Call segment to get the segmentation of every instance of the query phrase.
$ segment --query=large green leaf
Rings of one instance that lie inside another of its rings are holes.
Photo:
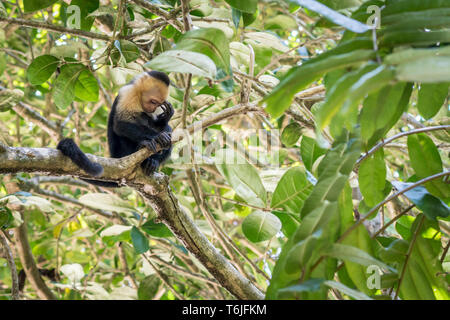
[[[285,110],[289,108],[291,102],[296,93],[307,87],[311,83],[330,71],[347,67],[372,59],[376,55],[374,51],[361,49],[348,53],[333,55],[330,56],[326,59],[311,60],[300,67],[295,67],[283,78],[278,86],[263,100],[267,105],[266,111],[273,117],[276,118],[282,115]]]
[[[58,0],[24,0],[23,3],[25,12],[31,12],[46,8],[48,7],[57,1]]]
[[[221,174],[226,180],[237,194],[249,204],[265,208],[267,199],[266,191],[263,185],[257,170],[243,158],[232,150],[228,149],[223,149],[216,152],[215,162],[217,168]]]
[[[99,95],[99,86],[97,80],[94,76],[88,69],[84,69],[80,74],[76,82],[75,87],[75,96],[80,99],[84,101],[90,101],[94,102],[98,101]]]
[[[383,16],[387,16],[395,14],[404,12],[421,11],[429,9],[446,8],[450,8],[450,3],[446,0],[429,0],[425,1],[421,0],[396,0],[394,1],[388,1],[386,7],[383,11]]]
[[[244,0],[246,1],[238,0],[225,0],[231,7],[239,10],[243,12],[249,13],[253,13],[255,12],[257,8],[258,0]]]
[[[395,77],[395,71],[391,68],[383,65],[365,74],[351,86],[348,92],[348,96],[344,103],[334,118],[332,119],[330,128],[333,136],[336,137],[340,135],[345,127],[348,131],[353,131],[355,124],[356,126],[360,102],[369,94],[379,90],[393,81]]]
[[[271,200],[271,207],[275,209],[278,208],[282,208],[287,211],[294,213],[299,216],[305,200],[309,195],[313,187],[313,186],[308,180],[304,169],[300,167],[293,167],[284,174],[278,183]]]
[[[407,145],[408,143],[408,148],[411,164],[418,178],[423,179],[443,171],[443,164],[438,150],[431,138],[422,132],[421,134],[412,135],[408,136]],[[438,179],[426,183],[425,186],[429,192],[445,201],[450,197],[450,185],[442,180],[444,179]]]
[[[51,55],[41,55],[43,56],[36,57],[27,68],[27,77],[29,81],[32,85],[39,85],[47,81],[56,70],[60,62],[59,58]]]
[[[380,252],[380,256],[385,262],[398,264],[397,270],[404,272],[400,290],[400,298],[404,300],[449,300],[450,296],[447,289],[448,285],[441,275],[443,271],[442,265],[439,260],[440,243],[438,231],[432,221],[424,220],[422,227],[418,230],[423,216],[419,215],[412,224],[408,239],[404,240],[398,239],[392,242],[387,248]],[[408,259],[407,261],[405,257],[411,246],[411,242],[414,234],[417,234]],[[403,265],[407,262],[406,267]]]
[[[155,237],[167,238],[173,236],[173,234],[164,223],[156,223],[152,220],[149,220],[141,226],[141,229],[148,234]]]
[[[137,45],[130,41],[121,39],[123,40],[118,40],[114,41],[114,46],[112,50],[111,51],[111,59],[116,63],[118,62],[123,58],[127,64],[134,61],[139,58],[140,54],[139,47],[138,49]]]
[[[441,83],[439,84],[422,84],[419,90],[419,93],[417,107],[421,115],[426,119],[430,119],[436,115],[444,104],[445,100],[449,97],[449,93],[450,83]]]
[[[364,160],[361,164],[358,171],[358,178],[360,190],[364,198],[365,203],[369,206],[372,207],[384,199],[384,190],[386,182],[386,165],[384,161],[384,155],[383,148],[371,156]]]
[[[327,255],[346,261],[348,261],[363,265],[364,266],[373,266],[371,265],[377,266],[383,269],[389,270],[391,269],[389,266],[373,257],[366,252],[360,249],[350,245],[340,244],[336,243],[331,246],[326,253]]]
[[[217,73],[216,66],[212,60],[207,56],[203,54],[195,52],[180,50],[170,50],[164,52],[144,65],[157,70],[168,72],[190,73],[199,76],[214,79]]]
[[[77,80],[82,71],[86,69],[84,65],[80,64],[67,64],[61,67],[61,72],[54,82],[53,93],[53,98],[56,105],[60,108],[65,108],[70,105],[73,101],[75,97],[75,88]]]
[[[361,113],[360,119],[361,131],[361,135],[368,148],[372,147],[379,139],[383,138],[386,133],[394,126],[408,107],[413,85],[409,83],[401,83],[403,82],[393,85],[389,85],[376,92],[372,93],[365,99]]]
[[[342,140],[338,140],[333,148],[329,150],[319,166],[319,177],[318,181],[310,195],[305,202],[301,213],[302,217],[305,217],[317,208],[323,207],[325,203],[332,203],[337,201],[347,181],[349,175],[352,170],[355,163],[360,154],[360,150],[361,146],[360,141],[354,138],[349,138],[347,143],[342,142]]]
[[[442,56],[438,57],[430,57],[420,58],[416,60],[410,62],[406,62],[398,65],[396,69],[396,79],[403,81],[429,83],[450,82],[450,73],[446,70],[450,70],[450,56]],[[450,42],[450,36],[449,39]]]
[[[343,239],[342,244],[355,247],[363,251],[367,254],[373,257],[375,252],[374,253],[373,241],[364,225],[360,225]],[[350,279],[350,283],[354,284],[360,291],[370,295],[374,293],[375,289],[369,289],[367,285],[368,279],[367,268],[361,264],[347,260],[344,265],[346,274]],[[342,230],[341,233],[345,232],[349,228],[356,222],[353,213],[352,190],[349,183],[347,183],[343,191],[339,200],[339,207],[341,219]],[[341,279],[342,273],[338,275],[341,281],[345,279]]]
[[[435,220],[439,217],[446,218],[450,216],[450,208],[441,200],[435,197],[429,193],[425,187],[421,186],[418,186],[404,193],[405,196],[421,210],[422,210],[426,217],[431,220]],[[412,185],[412,183],[404,183],[396,181],[393,181],[392,184],[396,189],[400,191]]]
[[[276,216],[269,212],[258,211],[254,211],[243,220],[242,225],[242,230],[245,236],[251,241],[256,243],[257,242],[268,240],[275,236],[281,229],[281,224],[280,220]]]
[[[200,53],[207,56],[215,63],[217,67],[223,69],[224,72],[228,74],[230,70],[230,59],[229,42],[224,32],[219,29],[213,28],[201,28],[203,29],[192,30],[184,34],[177,43],[174,49],[179,50],[190,51]]]
[[[347,73],[334,83],[334,85],[327,91],[325,103],[321,105],[316,113],[316,117],[317,129],[322,130],[329,125],[334,116],[338,113],[342,106],[348,98],[349,92],[354,84],[365,75],[370,72],[376,69],[376,64],[369,64],[357,70]]]
[[[312,266],[324,252],[326,252],[327,248],[329,245],[326,240],[327,239],[322,236],[321,229],[315,233],[298,242],[290,249],[286,260],[285,269],[285,273],[292,274],[301,272]]]
[[[147,238],[145,236],[139,229],[134,226],[133,226],[131,230],[131,237],[134,248],[136,252],[136,253],[140,254],[144,253],[149,250],[149,242]]]

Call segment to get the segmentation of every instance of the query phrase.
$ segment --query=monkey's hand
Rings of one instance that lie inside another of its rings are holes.
[[[163,121],[168,122],[174,114],[174,109],[172,105],[168,102],[166,100],[161,106],[163,113],[161,113],[158,117],[158,121]]]
[[[171,133],[169,132],[161,132],[155,139],[155,140],[163,149],[167,149],[170,148],[171,144]]]
[[[148,158],[143,162],[141,166],[143,170],[146,175],[150,175],[154,172],[158,170],[159,165],[159,161],[155,159]]]
[[[156,152],[156,147],[157,147],[156,143],[156,139],[152,139],[148,140],[144,140],[140,142],[140,146],[143,147],[144,147],[153,152]]]

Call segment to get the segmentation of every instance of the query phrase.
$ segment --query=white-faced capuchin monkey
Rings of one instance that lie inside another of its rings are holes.
[[[168,99],[170,81],[166,73],[155,71],[149,71],[138,76],[128,84],[121,88],[113,104],[108,121],[108,141],[111,158],[120,158],[132,154],[144,146],[155,153],[157,144],[161,146],[162,150],[143,161],[141,166],[145,174],[150,175],[158,169],[162,162],[169,158],[172,149],[171,140],[172,128],[167,124],[175,112]],[[72,161],[87,173],[99,177],[103,172],[102,166],[89,160],[72,139],[67,138],[60,141],[57,147],[64,155],[70,157]],[[107,187],[118,187],[118,183],[87,179],[82,179],[92,184]]]

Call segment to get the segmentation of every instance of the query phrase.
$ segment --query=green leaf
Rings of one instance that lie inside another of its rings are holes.
[[[149,243],[148,239],[144,236],[139,229],[134,226],[133,226],[131,230],[131,237],[133,245],[135,249],[136,253],[140,254],[144,253],[149,250]]]
[[[354,20],[338,12],[333,10],[322,4],[318,1],[310,0],[289,0],[290,2],[294,2],[302,6],[323,16],[332,22],[338,25],[342,26],[351,31],[357,33],[364,33],[370,30],[368,26],[356,20]]]
[[[338,113],[342,106],[348,98],[349,92],[355,83],[365,75],[370,72],[376,69],[376,64],[369,64],[361,68],[352,72],[348,72],[335,82],[333,86],[327,91],[325,103],[322,104],[316,113],[316,117],[317,129],[322,130],[329,125],[334,116]]]
[[[72,103],[75,97],[75,88],[78,77],[83,70],[85,70],[85,66],[81,64],[67,64],[61,67],[61,72],[56,79],[54,83],[53,92],[53,98],[56,105],[60,108],[64,109]]]
[[[312,292],[317,291],[322,287],[325,280],[321,279],[311,279],[306,281],[305,281],[300,284],[289,286],[285,288],[279,290],[279,299],[284,299],[286,296],[288,293],[290,298],[291,297],[295,298],[297,293],[308,292]]]
[[[262,183],[261,179],[257,170],[243,158],[241,157],[232,150],[228,149],[222,149],[216,152],[215,162],[217,168],[221,174],[226,180],[237,194],[249,204],[260,207],[265,207],[267,199],[266,191]]]
[[[123,57],[127,63],[133,62],[134,61],[139,58],[140,54],[139,48],[132,42],[127,40],[116,40],[114,43],[114,47],[111,51],[111,59],[116,63],[121,59],[119,58]]]
[[[259,242],[268,240],[275,236],[281,229],[281,222],[276,216],[269,212],[258,211],[254,211],[243,220],[242,225],[242,230],[244,234],[250,241],[255,242]]]
[[[346,261],[344,265],[344,273],[349,279],[350,284],[352,284],[361,291],[369,295],[374,294],[375,290],[368,288],[367,283],[368,280],[367,267],[355,262],[350,261]],[[349,183],[347,183],[339,199],[339,208],[341,220],[341,234],[354,225],[355,221],[353,213],[353,209],[352,190]],[[353,246],[363,251],[369,255],[374,256],[373,240],[370,237],[369,233],[364,225],[360,225],[343,239],[342,244]],[[341,277],[342,273],[338,276]]]
[[[336,289],[349,296],[357,300],[374,300],[365,294],[356,290],[350,288],[341,283],[335,281],[329,280],[323,282],[323,284],[332,288]]]
[[[352,131],[356,125],[359,105],[362,99],[364,99],[367,95],[380,89],[387,85],[395,79],[395,71],[390,66],[389,68],[383,65],[365,74],[355,83],[351,87],[348,92],[348,96],[344,103],[336,115],[332,120],[331,125],[331,134],[336,137],[342,133],[343,128]]]
[[[149,220],[141,226],[141,229],[148,234],[155,237],[167,238],[173,236],[173,233],[169,230],[165,224],[161,223],[156,223],[152,220]]]
[[[394,1],[388,1],[386,7],[383,11],[383,16],[387,16],[395,14],[404,12],[421,11],[430,9],[445,8],[450,8],[450,3],[446,0],[429,0],[425,1],[421,0],[396,0]]]
[[[248,0],[244,1],[240,0],[225,0],[231,7],[246,13],[253,13],[255,12],[257,8],[258,0]]]
[[[234,8],[232,8],[232,20],[235,27],[237,30],[239,27],[240,21],[242,16],[242,12],[241,11]]]
[[[230,59],[229,42],[224,32],[216,28],[201,28],[203,29],[192,30],[184,34],[176,44],[175,50],[181,50],[195,52],[208,56],[215,64],[219,68],[223,70],[227,74],[229,74],[230,68]]]
[[[315,263],[326,250],[329,245],[324,237],[322,237],[322,232],[319,230],[311,235],[295,244],[289,251],[286,262],[285,267],[285,271],[289,274],[297,273],[310,267]]]
[[[369,95],[364,101],[360,119],[361,129],[361,135],[366,143],[368,148],[372,147],[379,139],[383,138],[388,131],[394,126],[408,107],[413,85],[409,83],[401,83],[403,82],[393,85],[389,85],[376,92]]]
[[[306,88],[309,84],[318,79],[324,74],[331,71],[352,66],[361,62],[369,60],[375,57],[375,53],[371,50],[356,50],[352,52],[336,55],[332,55],[325,59],[312,59],[303,65],[302,66],[293,68],[281,81],[279,85],[275,87],[271,94],[264,98],[263,102],[267,104],[266,110],[272,117],[277,118],[282,115],[285,110],[288,109],[293,98],[296,93]]]
[[[48,7],[57,1],[58,0],[24,0],[23,3],[25,12],[31,12],[46,8]]]
[[[428,192],[426,188],[422,186],[418,186],[404,193],[405,196],[421,210],[422,210],[426,217],[431,220],[435,220],[439,217],[446,218],[450,216],[450,208],[441,200],[435,197]],[[404,183],[396,181],[393,181],[392,184],[396,189],[400,191],[412,185],[412,183]]]
[[[322,148],[317,144],[316,140],[307,136],[303,136],[302,139],[300,147],[300,151],[301,157],[306,169],[310,171],[312,171],[313,167],[313,165],[318,158],[326,153],[327,150]]]
[[[437,44],[442,42],[444,43],[450,41],[450,30],[446,29],[441,30],[434,30],[430,31],[418,30],[403,30],[390,32],[383,35],[380,40],[381,46],[397,46],[406,45],[427,46]]]
[[[364,251],[360,249],[353,246],[336,243],[330,247],[326,253],[329,256],[346,261],[357,263],[362,265],[367,266],[375,265],[383,269],[392,270],[389,266],[382,262],[374,258],[370,255]]]
[[[282,208],[287,211],[294,213],[299,216],[304,203],[304,202],[311,192],[313,185],[308,180],[305,171],[300,167],[294,167],[286,171],[278,183],[272,197],[271,204],[271,208]]]
[[[429,176],[443,172],[443,164],[439,152],[432,139],[422,132],[421,134],[412,135],[408,136],[407,144],[408,146],[408,152],[410,157],[411,165],[416,173],[416,174],[419,179],[423,179]],[[431,181],[425,184],[425,186],[430,193],[446,201],[450,196],[450,188],[449,184],[444,182],[443,178]]]
[[[364,198],[365,203],[369,206],[372,207],[384,199],[384,191],[386,179],[386,172],[387,174],[386,166],[384,160],[384,153],[382,149],[371,156],[367,158],[362,162],[358,171],[358,178],[360,190]]]
[[[29,81],[32,85],[39,85],[47,81],[56,70],[60,62],[60,61],[57,57],[50,55],[41,55],[33,60],[27,69],[27,77]]]
[[[112,194],[100,193],[89,193],[80,197],[79,201],[84,204],[94,208],[121,213],[128,213],[132,214],[136,211],[134,207],[128,202],[123,200],[117,196]]]
[[[319,165],[319,179],[313,190],[307,200],[306,200],[302,209],[301,216],[305,217],[317,208],[324,207],[326,203],[332,203],[337,202],[340,195],[346,183],[356,161],[360,154],[361,145],[359,140],[349,137],[347,144],[342,140],[337,140],[334,147],[328,151],[326,155]]]
[[[436,239],[437,231],[433,225],[430,237],[427,234],[432,222],[425,219],[420,230],[417,229],[424,216],[420,215],[415,219],[409,234],[417,234],[416,238],[408,259],[406,260],[406,254],[411,246],[412,237],[407,241],[399,239],[395,241],[385,250],[380,253],[380,257],[386,260],[398,263],[398,270],[404,270],[403,280],[400,289],[400,298],[404,300],[449,300],[448,285],[443,277],[438,275],[443,273],[442,265],[439,260],[439,250],[435,250],[436,247],[440,249],[440,240]],[[406,266],[403,265],[407,262]]]
[[[84,69],[80,74],[76,82],[75,87],[75,96],[80,99],[84,101],[90,101],[94,102],[98,101],[99,95],[99,86],[97,80],[94,76],[88,69]]]
[[[162,71],[169,72],[190,73],[199,76],[214,79],[216,76],[217,71],[214,62],[207,56],[200,53],[181,50],[170,50],[164,52],[145,64],[146,67]]]
[[[426,57],[417,59],[413,61],[399,64],[396,69],[396,78],[401,81],[420,82],[425,83],[429,83],[450,82],[450,73],[446,70],[450,70],[450,56],[441,56],[437,57]],[[450,36],[449,39],[450,42]]]
[[[427,120],[430,119],[436,115],[444,104],[445,100],[448,98],[450,85],[449,83],[443,83],[439,84],[423,84],[420,86],[417,107],[422,117],[423,117]]]
[[[283,144],[287,147],[292,147],[296,144],[300,137],[302,132],[302,128],[298,123],[294,122],[292,122],[284,128],[281,136],[281,140]]]
[[[286,237],[289,238],[292,236],[297,229],[300,223],[299,220],[299,216],[300,215],[285,211],[274,211],[276,210],[272,211],[273,214],[278,217],[282,224],[282,228],[281,230]]]
[[[155,296],[158,291],[161,284],[161,280],[160,279],[157,275],[150,275],[143,279],[139,284],[138,292],[137,292],[139,301],[140,300],[152,300]]]

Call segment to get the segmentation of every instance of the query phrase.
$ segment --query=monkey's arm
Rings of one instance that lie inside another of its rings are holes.
[[[138,143],[145,140],[150,140],[155,138],[158,134],[156,131],[150,130],[148,128],[137,123],[129,122],[131,121],[116,120],[114,124],[114,131],[117,135],[128,138],[133,141]]]

